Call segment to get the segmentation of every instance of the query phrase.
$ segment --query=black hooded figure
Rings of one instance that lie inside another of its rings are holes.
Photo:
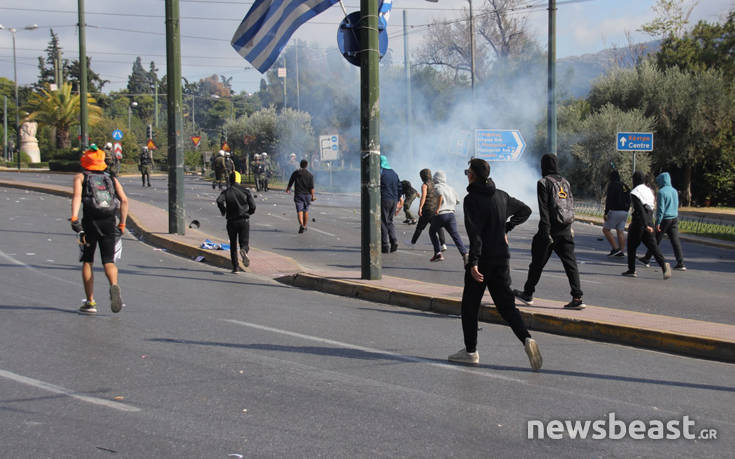
[[[633,189],[630,193],[633,208],[632,219],[628,229],[628,240],[627,244],[628,256],[628,270],[621,274],[627,277],[637,277],[635,269],[636,251],[641,242],[646,246],[662,269],[664,281],[671,278],[671,267],[665,260],[654,238],[653,217],[653,209],[655,205],[655,200],[653,192],[646,184],[646,177],[642,172],[636,171],[633,175]]]
[[[542,178],[537,183],[537,193],[539,213],[539,223],[538,230],[532,241],[532,258],[529,268],[528,277],[523,290],[514,290],[514,294],[526,304],[531,305],[533,301],[533,294],[541,276],[542,272],[552,253],[556,253],[562,263],[571,288],[572,301],[565,305],[566,309],[582,309],[586,307],[582,299],[583,293],[580,287],[579,273],[575,255],[574,237],[571,223],[567,224],[560,223],[555,219],[550,217],[555,210],[554,187],[553,181],[562,181],[568,183],[558,172],[557,157],[551,154],[545,154],[541,159],[541,166]]]

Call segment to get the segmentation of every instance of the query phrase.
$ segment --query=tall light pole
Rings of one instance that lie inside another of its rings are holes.
[[[557,155],[557,121],[556,98],[556,70],[555,66],[556,60],[556,0],[549,0],[548,33],[548,98],[547,121],[547,153]]]
[[[138,103],[134,101],[130,103],[128,107],[128,131],[131,131],[131,122],[132,108],[134,108],[138,106]]]
[[[81,146],[82,150],[85,150],[89,143],[88,132],[88,100],[87,95],[88,91],[87,70],[86,41],[86,29],[84,4],[84,0],[78,0],[79,57],[80,75],[79,74],[80,108],[80,124]]]
[[[16,57],[16,29],[12,27],[7,29],[12,35],[13,57],[13,70],[15,86],[15,90],[16,120],[16,150],[18,154],[18,158],[17,162],[18,170],[20,170],[21,166],[20,137],[20,122],[19,113],[20,109],[19,105],[18,88],[17,68]],[[35,24],[24,27],[24,30],[33,30],[39,27],[36,24]],[[5,28],[0,24],[0,30]]]

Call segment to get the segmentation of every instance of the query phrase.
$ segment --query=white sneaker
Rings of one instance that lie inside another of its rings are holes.
[[[249,267],[250,263],[250,260],[246,250],[241,248],[240,251],[242,262],[245,267]]]
[[[448,250],[447,246],[445,245],[447,244],[441,244],[441,251],[443,252]]]
[[[535,371],[539,371],[542,365],[542,357],[539,350],[538,346],[535,340],[531,338],[526,338],[525,340],[524,347],[530,362],[531,368]]]
[[[452,362],[464,364],[475,365],[479,364],[479,355],[477,351],[470,353],[465,350],[467,349],[462,349],[456,353],[449,356],[448,360]]]

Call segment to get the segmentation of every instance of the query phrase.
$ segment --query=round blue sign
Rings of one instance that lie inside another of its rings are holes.
[[[360,30],[358,25],[360,21],[360,11],[349,14],[339,25],[337,38],[339,50],[350,63],[356,66],[360,66],[360,55],[359,53],[361,49],[359,37]],[[387,51],[388,45],[388,36],[385,27],[381,31],[379,27],[379,57],[382,58]]]
[[[121,130],[117,129],[116,129],[112,132],[112,136],[114,140],[118,141],[122,140],[123,136],[123,132]]]

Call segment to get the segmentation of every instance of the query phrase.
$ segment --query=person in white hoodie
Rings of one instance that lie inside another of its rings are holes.
[[[621,275],[628,277],[638,277],[635,270],[636,250],[642,241],[661,267],[663,272],[663,280],[671,279],[671,269],[670,264],[666,262],[655,240],[652,216],[655,203],[653,191],[645,183],[644,173],[637,171],[633,174],[633,189],[630,193],[633,207],[632,221],[629,226],[627,247],[628,253],[628,270]]]
[[[436,262],[444,260],[438,235],[438,231],[442,228],[448,232],[463,259],[465,266],[467,263],[467,250],[463,243],[458,231],[455,216],[455,212],[456,206],[460,204],[457,193],[451,186],[446,183],[446,174],[442,171],[437,171],[433,177],[435,191],[438,196],[438,200],[437,213],[432,217],[429,230],[429,234],[434,250],[435,255],[429,261]]]

